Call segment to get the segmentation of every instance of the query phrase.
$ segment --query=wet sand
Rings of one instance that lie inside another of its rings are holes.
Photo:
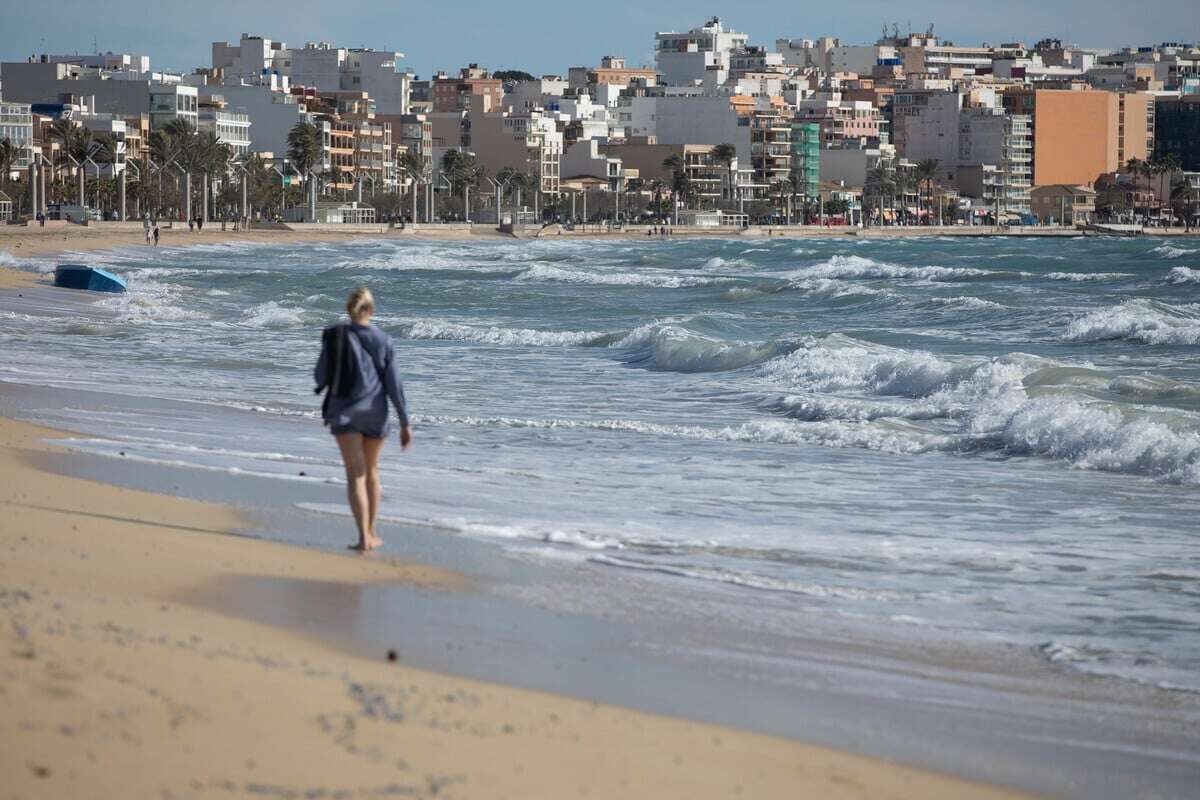
[[[386,653],[354,656],[298,633],[183,603],[178,598],[228,577],[334,582],[354,586],[403,586],[430,593],[470,593],[470,581],[458,573],[380,557],[339,556],[258,540],[242,532],[249,522],[235,509],[56,475],[33,466],[41,454],[62,449],[44,442],[54,431],[0,419],[0,493],[5,508],[0,527],[0,742],[5,798],[263,796],[516,798],[539,797],[1015,797],[1013,793],[792,741],[424,671],[389,662]]]

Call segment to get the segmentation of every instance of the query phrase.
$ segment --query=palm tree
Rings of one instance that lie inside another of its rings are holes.
[[[653,195],[653,205],[654,213],[658,221],[662,223],[663,213],[663,208],[662,199],[663,191],[666,187],[665,182],[661,179],[656,177],[649,180],[648,187]]]
[[[18,149],[12,142],[10,138],[6,137],[0,140],[0,191],[5,191],[8,187],[10,173],[14,163],[18,156]]]
[[[880,163],[869,171],[866,180],[866,188],[869,193],[873,193],[877,199],[877,206],[879,210],[880,223],[882,224],[883,218],[884,199],[885,195],[894,195],[895,189],[895,184],[892,172],[884,163]]]
[[[1160,157],[1156,157],[1152,162],[1154,169],[1160,177],[1160,195],[1166,202],[1168,199],[1168,182],[1181,167],[1181,161],[1175,154],[1171,153]]]
[[[730,143],[723,143],[716,146],[712,152],[712,158],[717,164],[722,164],[726,167],[729,181],[730,200],[736,203],[736,183],[733,169],[733,165],[737,158],[737,153],[736,146]]]
[[[932,208],[933,186],[941,162],[936,159],[927,159],[919,162],[916,167],[916,175],[918,183],[918,221],[920,215],[921,195],[920,191],[922,187],[927,190],[929,199],[928,214],[932,225]]]
[[[679,154],[675,153],[669,156],[662,162],[662,166],[671,172],[671,186],[674,206],[678,209],[678,201],[683,200],[686,209],[688,198],[692,191],[691,180],[687,173],[684,160]]]
[[[1186,178],[1180,178],[1172,184],[1170,203],[1173,210],[1177,215],[1183,218],[1186,232],[1190,233],[1192,220],[1196,212],[1197,196],[1200,195],[1200,190],[1195,189]]]
[[[400,157],[399,166],[401,175],[409,181],[412,205],[412,222],[417,223],[417,186],[424,176],[426,171],[426,161],[420,154],[412,150],[408,150]]]
[[[310,184],[312,178],[311,169],[322,160],[323,150],[320,130],[311,122],[299,122],[289,132],[287,138],[287,151],[288,157],[302,177],[306,196],[311,196],[312,188]]]

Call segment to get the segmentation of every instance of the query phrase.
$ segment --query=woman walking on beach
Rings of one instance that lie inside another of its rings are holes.
[[[323,330],[321,351],[314,374],[318,392],[327,390],[322,409],[324,421],[337,441],[346,470],[348,499],[359,533],[359,541],[351,548],[367,552],[383,543],[375,533],[375,524],[380,500],[379,457],[389,431],[388,400],[395,408],[399,417],[401,449],[409,448],[411,435],[404,393],[398,372],[392,342],[387,335],[369,324],[375,308],[370,290],[360,286],[350,294],[346,307],[350,322],[332,326]]]

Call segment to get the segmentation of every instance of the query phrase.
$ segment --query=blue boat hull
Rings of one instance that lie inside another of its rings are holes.
[[[68,265],[57,266],[55,273],[54,285],[58,287],[115,293],[121,293],[126,291],[125,281],[117,275],[102,269],[83,265]]]

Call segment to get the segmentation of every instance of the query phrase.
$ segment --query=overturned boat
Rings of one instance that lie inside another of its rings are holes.
[[[121,293],[127,290],[125,281],[120,277],[104,269],[84,265],[68,264],[58,265],[55,271],[54,285],[59,287],[115,293]]]

